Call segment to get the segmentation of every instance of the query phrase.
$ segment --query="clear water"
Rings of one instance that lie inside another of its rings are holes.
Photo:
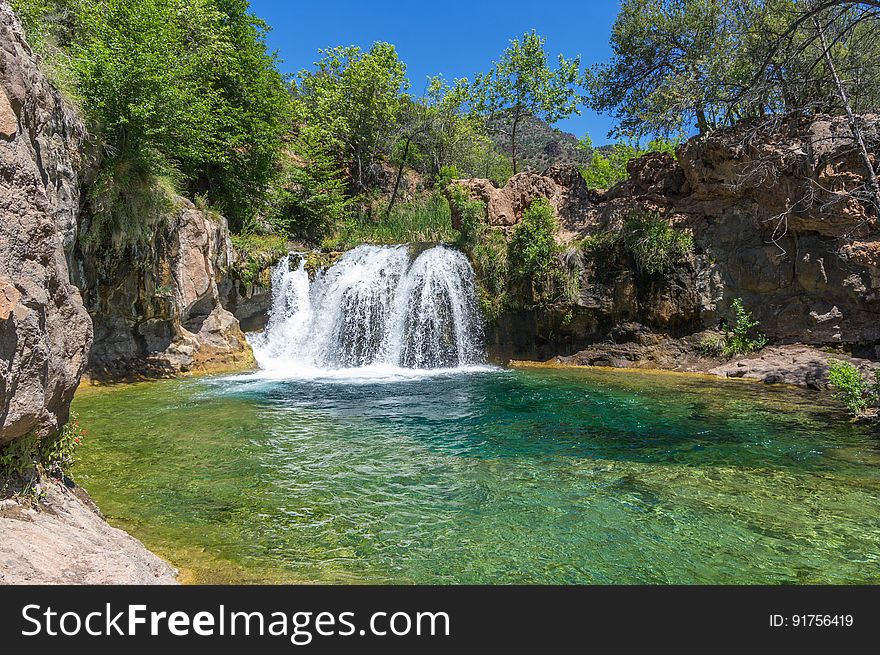
[[[291,378],[266,373],[83,389],[73,404],[89,434],[73,474],[111,519],[182,569],[185,580],[204,582],[590,583],[880,583],[880,443],[876,434],[851,424],[822,394],[681,376],[593,370],[519,370],[479,369],[427,373],[376,366],[367,369]]]

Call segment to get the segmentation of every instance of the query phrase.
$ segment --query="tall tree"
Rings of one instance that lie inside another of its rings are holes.
[[[488,119],[502,119],[510,129],[500,128],[510,140],[513,173],[517,172],[518,130],[523,119],[530,115],[540,118],[550,124],[574,114],[579,114],[578,104],[581,98],[578,92],[578,84],[580,76],[580,56],[570,60],[559,54],[556,70],[550,67],[545,49],[545,39],[532,31],[512,40],[497,63],[487,73],[477,75],[473,87],[473,98],[474,108]]]
[[[389,139],[401,108],[401,99],[409,84],[405,76],[406,67],[398,58],[394,46],[382,42],[374,44],[367,53],[356,47],[338,47],[320,51],[322,57],[315,65],[315,69],[300,71],[295,89],[296,101],[303,106],[302,115],[306,124],[321,132],[328,148],[336,153],[342,166],[350,176],[356,192],[367,190],[375,175],[375,166],[386,153]]]

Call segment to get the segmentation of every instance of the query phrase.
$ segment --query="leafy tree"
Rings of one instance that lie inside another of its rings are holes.
[[[486,133],[485,124],[469,107],[471,95],[468,79],[456,79],[451,85],[438,75],[429,79],[426,95],[422,101],[426,116],[426,129],[423,141],[425,150],[429,157],[429,167],[425,174],[432,178],[436,177],[444,167],[454,166],[470,173],[476,173],[482,161],[484,151],[492,145]]]
[[[125,171],[135,171],[137,176],[170,175],[185,184],[191,194],[204,193],[227,213],[234,228],[244,225],[258,212],[277,162],[288,99],[285,84],[265,46],[266,25],[248,13],[246,0],[108,0],[98,3],[82,0],[15,0],[25,17],[28,29],[39,35],[38,44],[52,43],[66,53],[77,91],[104,144],[104,165],[118,185],[125,186]],[[131,185],[147,188],[151,183]]]
[[[363,192],[375,180],[377,163],[387,154],[389,138],[401,108],[401,97],[409,86],[405,76],[405,65],[399,59],[393,45],[379,42],[374,44],[367,53],[356,47],[338,47],[320,51],[321,57],[313,70],[303,70],[298,74],[295,89],[295,102],[299,104],[298,115],[306,126],[317,134],[351,179],[356,192]]]
[[[647,146],[643,148],[636,143],[621,141],[608,148],[602,149],[594,148],[589,135],[585,135],[579,142],[579,147],[589,153],[590,160],[588,164],[581,168],[582,175],[590,188],[607,189],[629,178],[627,167],[628,162],[649,152],[665,152],[673,155],[677,144],[677,140],[654,139],[648,142]]]
[[[836,62],[855,110],[875,108],[880,97],[880,71],[872,64],[880,55],[880,11],[876,2],[827,0],[624,0],[611,33],[612,59],[593,68],[585,77],[590,93],[590,107],[612,115],[617,119],[616,134],[635,138],[647,134],[681,134],[695,126],[701,133],[743,119],[754,119],[779,113],[833,111],[842,109],[847,103],[836,83],[829,59]]]
[[[556,70],[549,68],[547,54],[544,48],[545,39],[533,31],[523,35],[522,39],[513,39],[499,60],[488,73],[477,75],[473,87],[473,101],[475,109],[486,118],[504,118],[510,129],[506,134],[510,140],[512,170],[517,173],[517,132],[521,122],[525,117],[531,115],[542,119],[551,125],[560,119],[579,113],[578,104],[580,98],[577,89],[580,73],[580,56],[570,60],[559,54]]]
[[[584,78],[591,93],[590,105],[595,111],[611,113],[617,120],[616,135],[636,138],[648,133],[675,134],[695,122],[701,132],[719,124],[719,98],[729,71],[739,69],[740,62],[731,54],[737,44],[728,14],[723,11],[724,0],[624,0],[612,29],[611,44],[614,53],[610,62],[593,67]]]

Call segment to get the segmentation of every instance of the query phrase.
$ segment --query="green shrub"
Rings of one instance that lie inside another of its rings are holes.
[[[82,442],[86,432],[81,427],[77,413],[72,413],[68,422],[61,430],[57,436],[51,439],[38,441],[38,448],[39,460],[48,474],[57,478],[62,478],[64,474],[68,472],[73,463],[76,450]]]
[[[32,435],[27,435],[0,446],[0,478],[6,478],[22,474],[36,465],[37,456],[36,437]]]
[[[268,276],[263,274],[270,268],[283,256],[288,253],[287,243],[284,237],[277,235],[268,235],[246,234],[244,235],[232,235],[232,242],[237,254],[237,261],[235,267],[237,278],[250,285],[269,286]]]
[[[307,139],[301,138],[294,144],[300,154],[296,160],[291,157],[285,164],[270,188],[268,195],[266,218],[275,231],[290,238],[300,238],[317,242],[336,226],[343,223],[353,206],[360,198],[349,196],[344,176],[332,159],[322,148],[309,145]]]
[[[828,381],[833,390],[833,397],[841,401],[853,416],[861,414],[871,406],[880,403],[880,371],[875,371],[875,379],[874,383],[869,383],[858,368],[850,363],[834,359],[830,359],[829,364]]]
[[[84,251],[93,255],[105,274],[122,259],[134,265],[146,263],[146,259],[125,257],[126,251],[131,248],[152,247],[158,227],[163,224],[174,209],[177,197],[176,178],[172,172],[163,176],[155,175],[143,166],[142,159],[119,158],[111,165],[106,166],[99,174],[89,190],[79,242]]]
[[[434,188],[441,191],[446,190],[452,181],[466,177],[466,176],[456,165],[447,165],[441,167],[434,180]]]
[[[684,260],[694,247],[693,239],[690,234],[672,228],[662,216],[653,212],[633,211],[625,217],[622,236],[624,245],[633,258],[639,271],[648,275],[666,274],[673,266]]]
[[[490,322],[496,321],[507,305],[509,276],[508,267],[507,241],[502,231],[498,229],[488,228],[482,232],[482,238],[470,251],[471,258],[478,286],[479,301],[485,318]]]
[[[759,322],[753,319],[750,312],[746,310],[741,298],[737,298],[732,301],[731,305],[736,317],[736,322],[732,329],[728,328],[725,332],[726,343],[723,353],[725,357],[730,358],[758,351],[768,343],[764,334],[757,333],[753,330],[759,326]]]
[[[0,478],[7,478],[18,475],[22,475],[33,469],[37,464],[41,465],[46,473],[57,478],[63,477],[73,463],[76,450],[81,443],[86,433],[80,426],[78,414],[72,413],[67,424],[54,437],[39,439],[33,435],[22,437],[0,447]]]
[[[489,228],[486,222],[486,206],[484,202],[472,198],[464,188],[456,185],[447,186],[446,193],[451,212],[455,210],[460,220],[459,228],[458,245],[467,250],[471,249],[479,243],[483,235]]]
[[[559,251],[555,238],[558,227],[553,206],[544,198],[533,201],[523,214],[522,220],[515,226],[508,247],[508,260],[511,281],[520,285],[523,297],[539,305],[549,303],[556,299],[565,283],[564,274],[558,255]]]
[[[650,152],[666,152],[673,155],[678,142],[659,139],[652,140],[648,143],[647,148],[643,148],[637,143],[620,142],[608,147],[600,149],[594,147],[588,134],[580,140],[579,148],[589,154],[590,160],[588,164],[581,168],[581,174],[589,188],[608,189],[620,182],[627,180],[629,176],[627,165],[629,161]]]

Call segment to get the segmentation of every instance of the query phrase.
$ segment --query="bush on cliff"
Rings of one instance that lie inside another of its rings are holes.
[[[639,272],[649,275],[661,275],[666,273],[677,264],[683,261],[694,249],[693,239],[690,234],[672,228],[662,216],[653,212],[632,211],[625,217],[622,235],[624,245],[633,258]]]
[[[85,0],[15,0],[13,7],[21,14],[27,34],[34,34],[37,48],[48,44],[64,53],[83,106],[102,142],[104,163],[112,168],[122,161],[156,175],[178,174],[189,194],[204,193],[223,210],[233,228],[245,226],[257,213],[263,203],[268,182],[272,179],[280,150],[289,97],[284,81],[265,45],[266,24],[249,13],[246,0],[200,0],[186,4],[172,0],[108,0],[98,3]]]
[[[557,300],[565,286],[565,274],[559,258],[559,248],[555,239],[558,228],[554,207],[544,198],[534,200],[524,212],[521,220],[514,228],[508,247],[508,258],[511,282],[519,287],[521,298],[538,305],[543,305]]]

